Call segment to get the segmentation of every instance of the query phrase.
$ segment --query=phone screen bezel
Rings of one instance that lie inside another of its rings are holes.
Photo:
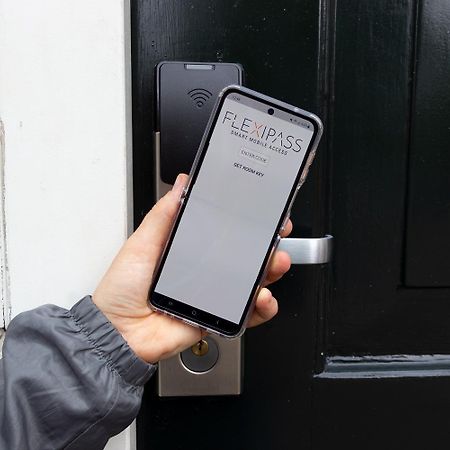
[[[299,185],[302,174],[311,152],[315,146],[318,133],[322,127],[314,115],[305,114],[288,105],[272,101],[266,97],[253,94],[236,86],[233,86],[225,89],[220,97],[212,119],[202,142],[201,149],[193,169],[187,189],[167,243],[153,278],[149,293],[149,303],[154,308],[186,320],[211,331],[230,337],[238,335],[241,331],[256,292],[260,287],[260,282],[270,257],[289,207]],[[248,97],[269,107],[281,110],[299,118],[304,119],[313,125],[313,134],[284,206],[283,210],[268,246],[265,256],[238,324],[187,304],[177,299],[171,298],[155,291],[160,276],[183,214],[189,203],[189,198],[193,187],[202,167],[202,163],[208,150],[211,137],[216,125],[226,98],[233,93]]]

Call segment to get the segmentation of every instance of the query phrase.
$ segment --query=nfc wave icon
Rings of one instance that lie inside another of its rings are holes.
[[[196,106],[200,108],[211,98],[213,94],[209,91],[206,89],[200,88],[196,88],[188,92],[188,94],[191,98]]]

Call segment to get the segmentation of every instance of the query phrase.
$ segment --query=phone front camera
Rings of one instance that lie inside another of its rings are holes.
[[[269,107],[268,112],[269,115],[273,115],[274,113],[274,109],[270,108]]]

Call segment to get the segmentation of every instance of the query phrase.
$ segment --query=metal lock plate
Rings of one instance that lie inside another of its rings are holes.
[[[158,373],[158,395],[163,397],[170,396],[203,396],[226,395],[239,395],[242,391],[242,338],[232,339],[227,339],[216,336],[209,336],[204,339],[208,345],[208,351],[201,356],[197,356],[194,352],[204,353],[205,348],[190,348],[178,355],[166,360],[160,361]]]

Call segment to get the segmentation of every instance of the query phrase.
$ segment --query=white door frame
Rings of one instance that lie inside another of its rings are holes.
[[[4,146],[0,146],[0,273],[1,281],[0,328],[6,326],[10,318],[23,311],[48,302],[68,307],[93,290],[115,254],[132,229],[131,99],[130,0],[0,0],[0,122],[4,130]],[[135,448],[135,430],[133,426],[111,440],[107,446],[108,450],[131,450]]]

